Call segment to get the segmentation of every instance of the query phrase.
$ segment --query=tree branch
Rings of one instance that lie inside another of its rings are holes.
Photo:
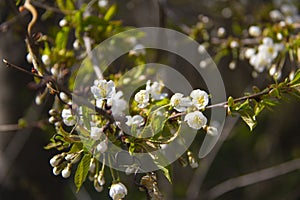
[[[238,188],[244,187],[264,181],[283,175],[296,170],[300,168],[300,158],[290,161],[268,168],[251,173],[234,178],[230,179],[219,184],[214,187],[205,193],[204,196],[208,199],[214,199],[228,192]]]

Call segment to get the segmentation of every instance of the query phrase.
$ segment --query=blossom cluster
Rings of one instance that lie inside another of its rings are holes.
[[[207,105],[209,101],[209,97],[207,93],[205,91],[198,89],[196,89],[191,92],[190,96],[186,97],[184,97],[184,95],[180,93],[176,93],[171,97],[170,102],[174,109],[179,112],[187,112],[187,113],[184,119],[190,127],[197,130],[200,129],[205,126],[207,122],[207,118],[205,117],[201,111],[202,110],[204,110]]]
[[[271,66],[273,61],[278,55],[280,52],[284,50],[284,45],[281,43],[274,43],[273,39],[269,37],[264,37],[266,38],[263,38],[262,42],[263,43],[258,46],[257,51],[253,48],[248,48],[245,52],[245,57],[250,60],[249,61],[249,62],[254,68],[258,73],[262,72],[266,69],[270,69]],[[255,27],[250,27],[249,32],[252,29]],[[252,32],[256,32],[253,29]]]

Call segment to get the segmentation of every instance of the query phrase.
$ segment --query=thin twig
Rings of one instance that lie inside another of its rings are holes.
[[[39,75],[35,73],[33,73],[22,68],[18,66],[8,62],[6,59],[3,59],[3,62],[9,67],[11,67],[16,69],[22,72],[31,76],[37,77],[38,78],[43,79],[44,77]]]
[[[20,126],[17,124],[2,124],[4,125],[0,125],[0,132],[12,131],[16,131],[20,129]]]
[[[209,199],[214,199],[224,194],[237,188],[239,188],[247,186],[254,184],[274,178],[288,173],[294,171],[298,169],[300,169],[300,158],[299,158],[278,165],[251,173],[227,180],[217,185],[208,191],[204,196],[208,198]]]

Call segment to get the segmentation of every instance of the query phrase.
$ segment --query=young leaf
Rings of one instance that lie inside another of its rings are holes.
[[[257,122],[255,118],[255,116],[251,116],[250,114],[246,113],[243,115],[241,115],[241,117],[245,123],[249,126],[251,132],[253,130],[257,124]]]
[[[84,154],[84,155],[79,164],[78,165],[74,178],[74,182],[76,186],[77,190],[75,191],[78,192],[82,185],[85,180],[88,173],[90,164],[91,156],[90,154]]]
[[[108,21],[111,20],[111,19],[116,12],[116,7],[117,9],[116,4],[115,4],[111,6],[106,13],[104,17],[104,20]]]

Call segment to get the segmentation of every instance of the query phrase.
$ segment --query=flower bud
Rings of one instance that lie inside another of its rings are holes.
[[[61,173],[63,178],[68,178],[71,174],[71,164],[69,163],[62,171]]]
[[[42,59],[41,57],[43,63],[46,65],[50,65],[51,61],[49,55],[44,55],[46,54],[42,55]]]
[[[26,57],[27,62],[31,64],[32,62],[32,57],[30,53],[28,53]]]
[[[105,183],[105,179],[102,171],[100,171],[98,177],[97,175],[97,180],[100,186],[103,186]]]
[[[90,171],[92,173],[94,173],[95,172],[96,164],[95,158],[92,158],[90,162],[89,172]]]
[[[98,184],[98,182],[96,181],[94,181],[94,187],[97,192],[99,192],[103,191],[103,186]]]
[[[66,26],[67,24],[67,20],[65,19],[63,19],[59,21],[59,26],[62,27]]]
[[[220,37],[224,37],[226,33],[226,29],[223,27],[219,27],[217,31],[217,36]]]
[[[80,48],[80,43],[78,39],[76,39],[73,43],[73,47],[75,50],[79,50]]]
[[[48,121],[49,121],[49,123],[53,124],[58,121],[57,120],[54,116],[53,116],[51,116]]]
[[[255,37],[257,37],[261,35],[261,29],[257,26],[250,26],[248,32],[249,30],[249,35]]]
[[[53,173],[55,176],[59,175],[62,169],[56,166],[56,167],[53,168]]]
[[[69,100],[69,98],[66,93],[62,92],[60,92],[59,95],[60,99],[65,102],[68,102]]]
[[[50,165],[53,167],[55,167],[59,165],[62,160],[63,156],[60,154],[53,156],[50,160]]]

